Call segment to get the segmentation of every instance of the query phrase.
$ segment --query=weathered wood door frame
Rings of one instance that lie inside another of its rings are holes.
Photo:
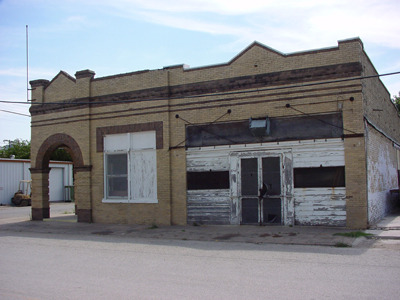
[[[273,150],[251,151],[234,152],[230,154],[231,180],[231,189],[232,207],[231,224],[242,224],[242,206],[241,175],[241,160],[248,158],[257,158],[258,165],[262,164],[262,158],[275,157],[279,157],[280,161],[280,175],[281,193],[279,196],[281,199],[281,224],[286,225],[294,225],[294,204],[292,195],[293,185],[292,181],[293,176],[292,155],[291,149],[285,150]],[[262,172],[262,168],[258,168],[258,172]],[[261,206],[259,209],[263,209],[262,205],[263,201],[261,201]],[[264,221],[263,220],[262,214],[259,220]]]

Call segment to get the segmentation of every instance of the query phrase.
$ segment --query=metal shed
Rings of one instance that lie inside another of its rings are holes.
[[[11,205],[11,199],[16,191],[17,191],[20,180],[31,180],[31,175],[29,169],[31,166],[30,160],[22,159],[8,159],[0,158],[0,205]],[[49,165],[51,169],[49,176],[49,190],[50,202],[71,200],[68,193],[66,193],[66,186],[73,186],[73,167],[72,162],[51,161]]]

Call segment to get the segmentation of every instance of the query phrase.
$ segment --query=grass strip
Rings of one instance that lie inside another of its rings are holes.
[[[363,237],[368,237],[373,236],[373,234],[367,233],[360,231],[353,231],[355,232],[350,232],[338,233],[332,234],[336,236],[341,236],[354,238]]]

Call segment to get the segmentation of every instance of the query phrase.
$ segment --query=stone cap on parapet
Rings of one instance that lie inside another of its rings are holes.
[[[95,72],[91,70],[87,69],[85,70],[77,71],[75,74],[76,79],[86,78],[88,77],[93,78],[95,76]]]
[[[47,87],[49,85],[50,81],[45,79],[39,79],[37,80],[33,80],[29,82],[32,88],[43,87]]]

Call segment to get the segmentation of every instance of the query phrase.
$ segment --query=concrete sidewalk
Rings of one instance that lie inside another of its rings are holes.
[[[377,224],[364,232],[368,233],[373,234],[376,239],[396,240],[400,240],[400,216],[398,215],[388,215]]]
[[[130,238],[191,240],[200,241],[216,241],[263,244],[311,245],[345,247],[370,247],[382,243],[382,240],[391,241],[396,244],[396,249],[400,249],[400,216],[388,216],[372,229],[364,231],[373,235],[367,238],[363,237],[348,237],[340,235],[355,231],[341,228],[310,226],[250,226],[228,225],[176,226],[122,225],[91,223],[76,223],[76,217],[69,208],[69,206],[60,204],[57,208],[53,204],[54,212],[51,219],[43,221],[30,221],[27,217],[7,219],[1,216],[0,221],[0,232],[41,233],[74,236],[114,236]]]

